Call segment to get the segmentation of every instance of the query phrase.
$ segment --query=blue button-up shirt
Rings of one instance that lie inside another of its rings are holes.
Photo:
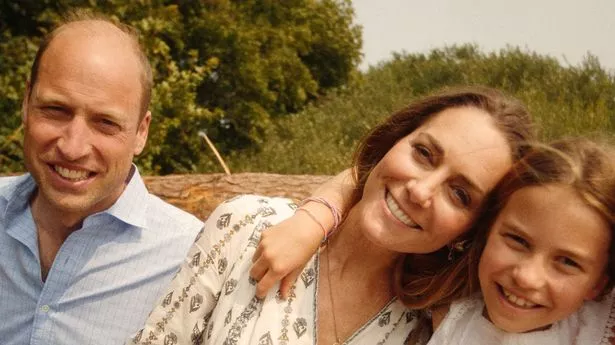
[[[132,178],[119,199],[108,210],[86,217],[80,229],[70,234],[59,250],[45,282],[42,282],[36,226],[32,217],[29,200],[37,186],[30,175],[0,178],[0,345],[97,344],[121,344],[143,325],[148,314],[175,272],[202,225],[197,218],[166,203],[148,192],[136,168]]]

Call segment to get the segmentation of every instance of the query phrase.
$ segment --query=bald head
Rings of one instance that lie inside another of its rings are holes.
[[[44,60],[49,60],[45,57],[51,52],[59,52],[67,48],[76,48],[83,52],[94,55],[85,58],[98,59],[101,63],[106,61],[113,64],[125,64],[129,72],[137,72],[137,77],[140,84],[141,93],[138,101],[140,106],[140,119],[144,116],[148,109],[151,97],[151,90],[153,82],[151,68],[146,56],[139,42],[137,30],[127,25],[113,22],[105,17],[87,12],[70,12],[64,22],[46,36],[39,47],[31,69],[30,80],[30,96],[39,78]],[[65,54],[63,58],[67,58]],[[105,67],[101,64],[101,68]]]

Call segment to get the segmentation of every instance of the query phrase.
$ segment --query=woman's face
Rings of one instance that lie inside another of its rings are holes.
[[[511,150],[504,136],[497,128],[489,114],[472,106],[445,109],[395,144],[375,167],[367,179],[362,198],[357,205],[359,223],[368,239],[378,245],[395,252],[412,253],[428,253],[438,250],[466,231],[477,215],[487,194],[512,165]]]

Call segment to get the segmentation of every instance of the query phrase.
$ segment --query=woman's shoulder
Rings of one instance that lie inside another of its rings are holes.
[[[221,215],[227,215],[231,214],[237,217],[248,216],[254,218],[258,216],[263,217],[271,217],[275,216],[282,217],[288,217],[293,213],[297,207],[293,200],[286,198],[246,194],[234,197],[223,202],[211,213],[210,218],[215,218]]]
[[[202,231],[195,240],[196,245],[207,246],[214,243],[223,243],[235,246],[242,246],[247,242],[255,247],[262,231],[274,225],[291,216],[296,208],[295,202],[286,198],[259,196],[261,195],[239,195],[220,204],[209,216]]]

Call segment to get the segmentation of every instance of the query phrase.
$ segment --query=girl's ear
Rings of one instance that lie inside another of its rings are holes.
[[[601,293],[605,287],[609,280],[609,279],[608,275],[604,274],[603,275],[598,282],[594,288],[589,291],[585,298],[585,300],[594,300],[597,296],[601,294]]]

